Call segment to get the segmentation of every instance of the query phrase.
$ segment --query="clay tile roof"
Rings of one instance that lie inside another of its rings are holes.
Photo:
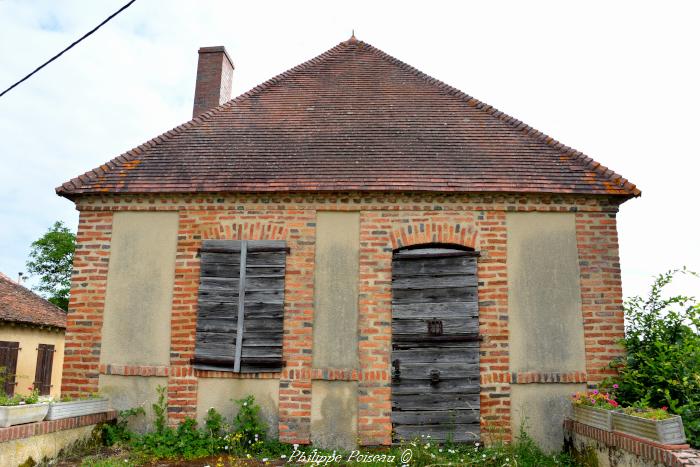
[[[234,99],[58,187],[56,193],[69,198],[92,193],[149,193],[339,191],[523,192],[568,193],[635,197],[641,192],[627,180],[592,159],[484,103],[421,72],[362,41],[352,38]]]
[[[61,309],[24,287],[18,284],[5,275],[0,272],[0,321],[55,327],[65,329],[66,325],[66,313]]]

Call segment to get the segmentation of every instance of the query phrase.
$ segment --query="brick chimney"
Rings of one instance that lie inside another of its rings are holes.
[[[203,47],[198,50],[199,58],[197,72],[193,112],[193,118],[231,99],[231,88],[234,65],[223,46],[216,46],[214,47]]]

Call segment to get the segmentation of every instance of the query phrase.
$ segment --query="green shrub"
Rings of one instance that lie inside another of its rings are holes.
[[[250,395],[242,399],[233,401],[238,405],[239,410],[233,422],[233,428],[236,433],[241,435],[240,443],[244,446],[251,446],[256,443],[264,441],[265,439],[267,427],[260,417],[260,407],[255,402],[254,396]]]
[[[128,422],[130,418],[140,415],[145,415],[145,410],[141,407],[137,407],[118,412],[116,423],[106,423],[102,425],[102,437],[103,443],[107,446],[112,446],[116,444],[126,443],[132,440],[136,435],[128,429]]]
[[[156,459],[194,459],[219,453],[226,453],[246,457],[259,454],[270,455],[289,451],[290,446],[275,442],[265,442],[266,425],[260,420],[260,409],[252,395],[236,401],[239,409],[232,426],[227,424],[222,416],[214,408],[210,408],[205,419],[204,425],[200,428],[195,420],[188,417],[175,428],[167,426],[167,416],[168,410],[166,388],[158,386],[158,400],[152,407],[154,418],[154,431],[140,435],[135,435],[126,430],[126,422],[114,428],[107,428],[110,440],[129,441],[129,445],[137,454]]]
[[[647,297],[633,296],[625,302],[626,325],[625,338],[621,341],[627,353],[613,362],[612,366],[618,370],[618,376],[607,380],[604,386],[620,385],[616,390],[617,400],[622,404],[659,408],[666,406],[670,413],[682,416],[688,439],[693,446],[700,448],[700,308],[694,297],[679,295],[668,298],[664,296],[664,289],[678,273],[695,274],[685,269],[668,271],[656,277]]]

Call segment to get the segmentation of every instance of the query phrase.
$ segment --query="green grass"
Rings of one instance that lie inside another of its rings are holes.
[[[221,454],[203,458],[200,463],[194,462],[186,465],[206,465],[224,467],[248,465],[281,465],[292,461],[290,465],[316,465],[300,462],[302,455],[316,460],[320,465],[324,465],[322,460],[335,456],[340,462],[331,462],[326,465],[366,466],[371,467],[401,466],[405,464],[402,460],[406,460],[407,450],[411,450],[411,457],[407,464],[412,467],[445,465],[466,466],[522,467],[527,466],[578,466],[578,464],[566,454],[548,455],[542,452],[530,438],[525,435],[513,443],[495,443],[489,446],[465,444],[450,444],[440,445],[433,442],[428,438],[420,438],[402,445],[388,448],[358,449],[361,456],[377,456],[373,462],[358,458],[358,453],[332,451],[316,449],[310,446],[299,446],[296,451],[294,446],[275,442],[267,442],[256,447],[254,454],[237,455]],[[94,454],[83,458],[81,466],[89,467],[107,467],[131,465],[148,465],[156,460],[145,457],[132,450],[124,450],[116,453]],[[167,461],[159,460],[157,465],[168,465]],[[172,459],[173,464],[182,460]]]

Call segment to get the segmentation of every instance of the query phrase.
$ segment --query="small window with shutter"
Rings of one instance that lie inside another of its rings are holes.
[[[287,249],[285,241],[258,241],[204,240],[201,247],[200,278],[194,364],[195,368],[205,370],[240,372],[280,372],[283,366],[282,355],[285,269]]]
[[[15,391],[16,371],[19,348],[19,342],[0,341],[0,383],[0,387],[7,396],[13,396]]]
[[[37,359],[34,385],[34,389],[38,390],[40,395],[49,395],[51,390],[51,377],[52,373],[53,357],[55,350],[54,345],[43,344],[39,344],[37,350]]]

